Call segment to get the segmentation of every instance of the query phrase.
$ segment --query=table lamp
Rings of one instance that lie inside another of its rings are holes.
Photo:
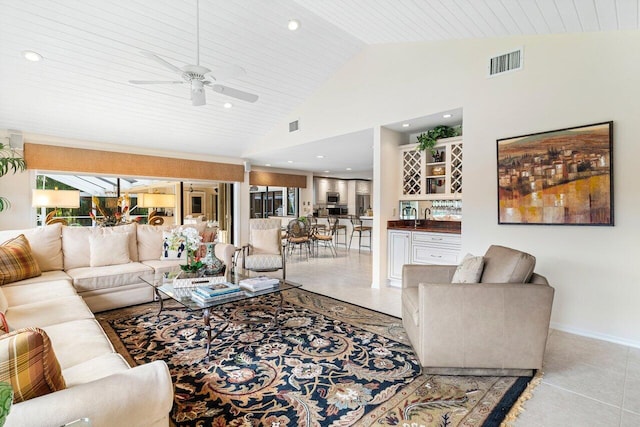
[[[76,190],[40,189],[34,189],[32,193],[32,207],[49,208],[54,208],[53,211],[48,214],[43,222],[43,225],[47,225],[59,222],[66,223],[66,220],[53,218],[56,216],[58,208],[79,208],[80,204],[80,191]]]

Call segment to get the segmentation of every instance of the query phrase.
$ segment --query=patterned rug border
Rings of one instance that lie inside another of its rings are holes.
[[[403,319],[398,316],[396,316],[377,310],[357,304],[346,301],[330,296],[317,292],[306,289],[301,284],[302,288],[296,288],[295,291],[301,291],[314,294],[323,297],[336,301],[352,306],[361,308],[370,311],[396,319],[400,321]],[[300,284],[300,283],[288,281],[290,283]],[[289,291],[294,291],[293,289]]]
[[[514,423],[521,413],[525,411],[524,406],[525,402],[529,400],[533,397],[533,392],[541,383],[543,379],[544,373],[542,370],[537,370],[535,375],[529,383],[527,387],[520,395],[509,411],[500,425],[500,427],[513,427]]]

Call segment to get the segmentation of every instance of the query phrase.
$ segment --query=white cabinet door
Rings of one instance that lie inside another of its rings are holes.
[[[345,206],[348,202],[348,185],[347,181],[342,180],[338,180],[337,183],[337,188],[335,191],[339,192],[340,200],[340,204]]]
[[[388,233],[388,243],[389,247],[388,256],[388,279],[402,280],[402,268],[404,264],[410,263],[411,232],[407,231],[390,230]]]

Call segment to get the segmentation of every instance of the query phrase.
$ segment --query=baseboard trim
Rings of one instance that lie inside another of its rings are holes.
[[[629,340],[627,339],[611,335],[598,333],[577,328],[569,327],[555,322],[551,322],[550,327],[553,329],[577,335],[609,342],[636,348],[640,348],[640,341]]]

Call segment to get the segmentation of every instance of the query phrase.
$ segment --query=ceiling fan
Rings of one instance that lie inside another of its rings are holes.
[[[231,65],[220,68],[212,72],[210,69],[200,65],[199,48],[199,0],[196,0],[196,65],[187,64],[180,68],[170,63],[158,55],[154,53],[142,50],[141,54],[157,62],[170,70],[179,73],[183,80],[165,81],[135,80],[129,80],[129,83],[140,85],[151,84],[189,84],[191,91],[192,106],[201,106],[206,104],[205,87],[211,88],[213,91],[251,103],[258,101],[258,95],[246,92],[216,83],[229,79],[240,76],[246,73],[244,69],[237,65]]]

